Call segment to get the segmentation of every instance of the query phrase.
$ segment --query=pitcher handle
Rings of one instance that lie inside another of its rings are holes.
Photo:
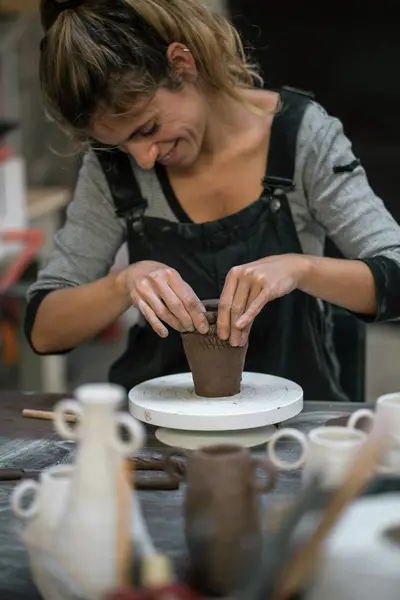
[[[117,429],[114,439],[114,446],[122,455],[127,456],[134,454],[145,445],[146,439],[146,431],[144,426],[137,420],[128,414],[124,413],[119,413],[116,418],[117,425],[122,426],[129,434],[127,440],[122,439]]]
[[[358,423],[361,419],[365,419],[365,418],[372,422],[373,425],[375,418],[375,413],[369,409],[360,409],[350,415],[347,425],[348,428],[355,429]]]
[[[176,480],[181,481],[185,480],[186,476],[186,469],[182,468],[181,464],[174,462],[173,459],[174,456],[178,456],[182,458],[188,458],[188,453],[184,451],[176,449],[169,449],[165,455],[164,466],[164,470],[172,479]]]
[[[270,459],[274,465],[274,466],[283,470],[290,470],[299,468],[304,465],[306,458],[308,444],[306,436],[301,432],[292,428],[284,428],[274,433],[268,445],[268,451]],[[299,443],[301,447],[301,453],[298,459],[292,462],[283,461],[277,457],[275,449],[276,443],[281,439],[286,439],[293,439]]]
[[[14,513],[17,517],[28,519],[35,517],[38,513],[39,507],[39,500],[40,484],[34,480],[25,480],[15,488],[11,496],[11,506]],[[34,495],[32,501],[28,507],[24,508],[22,504],[23,499],[27,493],[33,493]]]
[[[265,459],[253,458],[252,463],[253,469],[251,473],[251,482],[256,491],[262,493],[266,493],[272,489],[275,485],[276,477],[276,472],[274,466],[271,461]],[[264,484],[260,484],[257,480],[255,470],[258,467],[262,468],[267,474],[267,480]]]
[[[66,420],[66,418],[70,413],[79,420],[82,414],[82,410],[78,402],[74,400],[62,400],[56,404],[54,411],[54,423],[57,433],[63,438],[68,440],[77,441],[80,439],[80,429],[79,424],[72,427]]]

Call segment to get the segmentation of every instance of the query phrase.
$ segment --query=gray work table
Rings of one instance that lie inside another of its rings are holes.
[[[42,469],[52,465],[68,462],[74,445],[61,439],[54,433],[53,423],[22,418],[22,409],[27,408],[50,410],[62,396],[49,394],[40,395],[0,392],[0,468]],[[10,493],[16,483],[1,482],[0,487],[0,597],[9,600],[38,600],[39,596],[31,580],[24,548],[18,537],[17,523],[13,517],[9,504]],[[186,559],[182,512],[184,496],[184,486],[178,491],[144,491],[139,493],[143,511],[153,540],[158,549],[166,553],[183,569]],[[318,426],[324,425],[329,419],[343,415],[365,406],[357,403],[335,404],[324,402],[306,402],[302,414],[286,422],[285,426],[294,427],[304,432]],[[263,501],[266,506],[286,498],[295,493],[300,483],[300,471],[286,471],[277,473],[276,486],[272,492],[264,496]],[[153,430],[149,430],[146,449],[162,453],[167,448],[158,443],[154,436]],[[287,456],[298,451],[293,444],[288,443],[282,450]],[[265,453],[265,448],[260,448],[261,456]]]

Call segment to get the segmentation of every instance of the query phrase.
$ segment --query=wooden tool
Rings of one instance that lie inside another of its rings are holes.
[[[308,541],[297,550],[284,567],[273,595],[273,600],[288,600],[305,587],[316,565],[322,545],[346,507],[362,490],[366,484],[373,469],[379,462],[387,437],[384,431],[376,429],[369,437],[358,454],[341,487],[334,491],[329,501],[318,525]]]
[[[132,476],[132,483],[138,491],[173,491],[179,489],[179,481],[173,479],[167,475],[161,476],[145,477],[144,474],[138,471],[135,476]],[[16,482],[25,479],[34,479],[36,480],[40,478],[41,470],[8,469],[4,469],[0,469],[0,482]]]
[[[25,418],[29,418],[33,419],[53,421],[55,417],[55,413],[52,411],[48,411],[29,409],[24,409],[22,412],[22,416]],[[64,415],[65,421],[71,423],[76,423],[77,421],[76,416],[71,414],[72,415]]]
[[[0,482],[6,482],[19,481],[23,479],[38,479],[40,472],[39,470],[29,470],[13,468],[2,468],[0,471]]]

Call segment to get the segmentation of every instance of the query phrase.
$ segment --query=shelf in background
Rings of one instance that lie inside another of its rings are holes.
[[[29,221],[42,218],[50,213],[54,213],[59,211],[67,205],[71,197],[71,190],[64,188],[42,187],[44,188],[32,188],[28,189],[27,198],[27,208]]]

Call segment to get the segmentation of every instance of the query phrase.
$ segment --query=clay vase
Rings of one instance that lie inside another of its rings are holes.
[[[258,492],[267,492],[273,487],[275,480],[275,472],[270,461],[253,458],[247,449],[234,445],[216,445],[193,451],[170,451],[166,456],[165,468],[170,475],[186,480],[187,484],[185,504],[185,533],[190,556],[193,583],[206,594],[228,596],[246,584],[250,568],[260,557],[262,535]],[[188,456],[186,475],[177,470],[172,458],[177,453]],[[263,485],[257,483],[255,469],[259,465],[267,472],[267,482]]]
[[[145,428],[132,417],[117,410],[125,399],[125,391],[118,386],[106,384],[81,386],[75,393],[77,401],[67,400],[59,402],[55,407],[55,428],[63,438],[76,440],[78,444],[73,472],[71,476],[71,488],[63,517],[56,529],[53,550],[53,554],[60,567],[81,591],[87,600],[100,600],[111,590],[129,584],[132,565],[132,541],[131,531],[133,494],[126,470],[126,457],[133,456],[145,443]],[[78,423],[76,427],[66,422],[65,416],[68,412],[77,415]],[[121,425],[128,435],[123,439],[119,430]]]
[[[210,327],[207,335],[197,332],[181,334],[184,349],[194,381],[195,393],[201,397],[229,397],[240,393],[241,382],[248,345],[241,347],[234,347],[227,341],[221,340],[217,334],[218,300],[208,300],[203,302],[207,311],[206,316]]]

